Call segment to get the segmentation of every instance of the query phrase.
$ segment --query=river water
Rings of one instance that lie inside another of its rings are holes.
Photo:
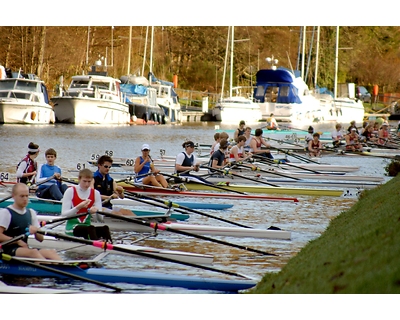
[[[352,192],[350,196],[334,197],[296,196],[299,202],[260,202],[248,200],[244,201],[219,199],[211,200],[220,203],[233,203],[234,207],[225,211],[206,211],[210,214],[257,228],[267,228],[272,225],[293,232],[291,241],[245,238],[217,237],[221,240],[273,253],[278,256],[263,256],[235,248],[180,235],[163,233],[154,238],[143,241],[141,245],[210,254],[215,256],[213,267],[248,275],[259,279],[267,272],[277,272],[303,247],[322,233],[333,218],[353,205],[358,199]],[[12,179],[17,164],[25,154],[30,140],[40,145],[41,152],[37,162],[44,162],[44,151],[49,148],[54,148],[57,152],[56,164],[62,168],[64,176],[71,176],[72,172],[84,164],[88,166],[87,162],[93,155],[113,152],[114,157],[123,157],[136,158],[140,153],[140,148],[143,143],[149,143],[153,158],[158,157],[160,150],[165,150],[166,155],[174,156],[182,150],[182,144],[186,139],[205,144],[212,144],[215,130],[215,123],[188,123],[180,125],[148,126],[80,126],[60,124],[46,126],[12,125],[0,126],[1,147],[0,172],[9,173]],[[148,270],[189,275],[225,276],[206,271],[176,264],[131,256],[109,255],[102,262],[106,267],[130,270]],[[378,158],[356,157],[324,156],[323,161],[328,163],[360,166],[360,170],[353,174],[362,175],[384,176],[384,167],[388,161]],[[85,292],[111,292],[98,286],[77,281],[67,282],[57,281],[53,279],[20,279],[15,283],[58,288],[72,288]],[[178,293],[182,294],[197,293],[211,293],[202,291],[193,291],[177,288],[147,287],[133,285],[117,284],[128,293],[151,294]],[[191,213],[189,223],[197,224],[227,225],[218,220]],[[113,237],[140,238],[139,234],[115,232]],[[74,253],[62,253],[64,258],[78,258]],[[202,198],[185,199],[181,200],[210,201]],[[332,130],[323,126],[315,130]]]

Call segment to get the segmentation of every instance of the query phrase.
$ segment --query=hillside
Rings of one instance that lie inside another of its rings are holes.
[[[296,293],[330,294],[334,293],[345,294],[396,294],[400,293],[400,214],[399,207],[400,185],[400,175],[385,184],[375,189],[364,191],[360,199],[352,208],[333,219],[324,233],[318,238],[308,243],[278,274],[266,274],[253,293],[278,293],[283,294]]]

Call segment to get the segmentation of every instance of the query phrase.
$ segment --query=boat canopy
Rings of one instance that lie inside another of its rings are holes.
[[[120,86],[121,92],[123,92],[127,94],[142,95],[144,95],[144,97],[147,93],[147,87],[141,85],[126,83],[128,84],[121,84]]]
[[[254,93],[254,97],[257,101],[262,102],[291,103],[296,103],[298,104],[302,102],[299,96],[299,91],[296,85],[296,80],[295,76],[291,72],[286,69],[280,68],[276,70],[268,69],[263,69],[258,71],[256,75],[256,88]]]

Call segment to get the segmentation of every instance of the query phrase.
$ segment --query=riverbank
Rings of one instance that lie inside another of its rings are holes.
[[[286,266],[279,273],[267,273],[257,286],[249,293],[264,294],[269,293],[292,294],[329,294],[334,293],[345,294],[400,294],[400,213],[399,208],[400,186],[400,175],[376,189],[364,191],[360,197],[360,200],[347,211],[342,213],[332,220],[324,233],[318,238],[309,242],[297,255],[290,259]]]

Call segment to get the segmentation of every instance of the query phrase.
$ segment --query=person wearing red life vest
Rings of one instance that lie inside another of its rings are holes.
[[[108,225],[96,226],[91,225],[91,216],[97,212],[102,210],[102,204],[100,192],[95,189],[90,187],[93,178],[93,174],[91,170],[86,168],[79,171],[78,181],[78,185],[69,187],[65,192],[62,201],[62,216],[72,216],[78,214],[87,212],[87,216],[81,216],[67,220],[65,231],[67,235],[93,240],[97,240],[102,239],[106,241],[111,241],[111,235]]]

